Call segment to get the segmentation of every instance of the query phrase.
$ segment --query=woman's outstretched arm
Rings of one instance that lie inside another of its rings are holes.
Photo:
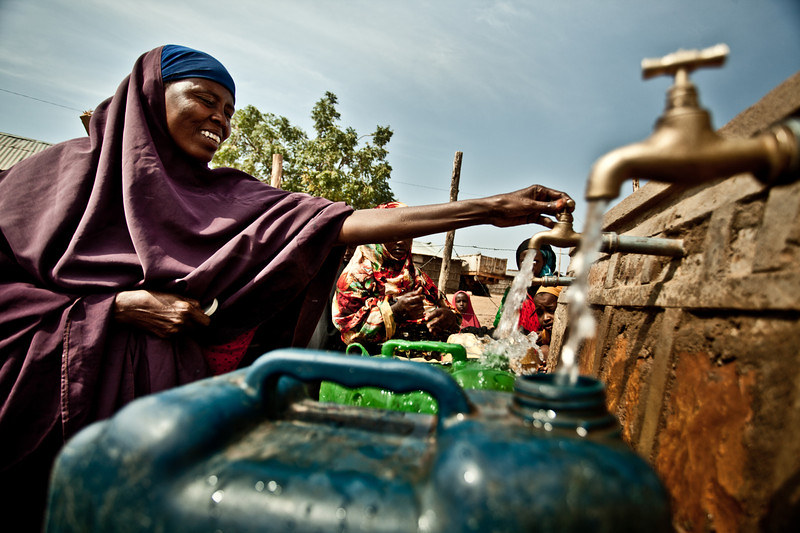
[[[399,209],[364,209],[354,211],[345,221],[339,234],[338,244],[361,244],[390,242],[453,230],[474,225],[489,224],[501,227],[507,227],[530,223],[537,223],[551,228],[555,222],[546,216],[574,208],[574,202],[566,193],[535,185],[519,191],[482,198]]]

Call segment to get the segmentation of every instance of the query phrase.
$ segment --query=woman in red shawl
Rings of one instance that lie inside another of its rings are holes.
[[[486,198],[396,210],[353,210],[345,204],[275,189],[242,172],[227,168],[209,169],[208,162],[229,134],[236,93],[233,81],[224,66],[206,53],[168,44],[142,55],[112,97],[100,104],[91,117],[89,136],[60,143],[0,173],[0,462],[0,509],[4,515],[30,519],[20,529],[39,529],[49,469],[63,442],[89,423],[109,416],[132,399],[212,375],[208,362],[221,353],[215,364],[234,368],[275,347],[306,346],[331,288],[345,245],[396,240],[478,224],[505,226],[536,222],[552,227],[550,216],[567,207],[568,195],[539,186]],[[216,301],[220,306],[210,318],[203,310]]]

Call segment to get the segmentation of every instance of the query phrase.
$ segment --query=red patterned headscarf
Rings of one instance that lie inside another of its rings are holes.
[[[393,201],[381,204],[380,204],[374,208],[379,209],[386,209],[402,207],[408,207],[407,205],[401,202],[397,201]]]

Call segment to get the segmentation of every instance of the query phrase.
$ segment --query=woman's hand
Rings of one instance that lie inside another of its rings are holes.
[[[116,296],[114,306],[114,317],[116,321],[137,327],[154,334],[159,337],[166,338],[189,330],[198,326],[207,326],[210,322],[210,318],[203,312],[198,301],[190,298],[181,297],[173,294],[143,290],[119,292]]]
[[[411,321],[423,318],[424,314],[424,299],[422,286],[416,289],[401,295],[397,298],[395,303],[390,306],[397,322],[402,322]]]
[[[494,225],[500,227],[507,227],[530,223],[536,223],[549,228],[553,227],[556,222],[544,215],[555,215],[563,211],[573,211],[576,203],[565,193],[539,185],[534,185],[522,190],[495,196],[499,204],[499,209],[489,222]]]
[[[442,337],[459,331],[459,326],[458,317],[455,312],[448,308],[443,307],[439,307],[425,314],[425,319],[428,329],[434,337]]]

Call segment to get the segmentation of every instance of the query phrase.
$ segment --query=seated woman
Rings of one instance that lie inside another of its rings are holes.
[[[480,224],[493,224],[500,227],[531,223],[553,226],[551,218],[571,202],[568,195],[536,185],[514,193],[400,210],[354,210],[344,203],[276,189],[239,170],[207,166],[222,142],[230,136],[236,94],[233,79],[222,64],[206,53],[169,44],[142,55],[112,97],[101,103],[92,114],[88,136],[57,144],[0,173],[0,399],[0,513],[29,521],[19,530],[40,529],[50,467],[63,442],[88,424],[108,417],[133,399],[239,367],[273,348],[306,345],[318,321],[347,245],[393,241]],[[203,311],[216,301],[219,305],[211,317]]]
[[[518,328],[525,334],[538,331],[540,325],[535,312],[534,296],[539,288],[540,284],[532,283],[527,290],[526,298],[521,307],[519,313]],[[552,276],[556,271],[556,257],[550,245],[544,243],[540,249],[536,250],[532,268],[534,277]],[[518,269],[521,268],[525,254],[529,253],[528,247],[530,239],[525,239],[518,247],[516,251],[516,261]],[[510,288],[505,291],[494,321],[494,328],[498,326],[504,310],[506,298]]]
[[[353,257],[338,279],[333,304],[332,316],[334,324],[341,333],[342,341],[348,345],[355,342],[362,344],[372,353],[378,353],[378,344],[394,338],[413,340],[445,340],[449,334],[458,332],[461,318],[440,294],[436,286],[426,274],[415,267],[411,254],[412,239],[406,239],[387,243],[362,245],[357,248]],[[398,201],[380,205],[377,209],[402,208],[408,207]]]
[[[563,287],[558,286],[556,287],[540,287],[533,299],[535,304],[535,312],[540,326],[537,332],[538,336],[537,343],[545,357],[548,357],[558,299]]]

